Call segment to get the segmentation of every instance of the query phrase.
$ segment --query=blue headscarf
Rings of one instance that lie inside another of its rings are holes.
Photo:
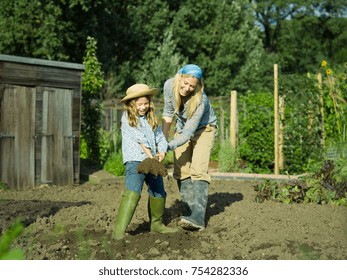
[[[182,74],[186,74],[191,75],[195,77],[199,80],[201,80],[202,76],[202,71],[200,67],[194,64],[187,64],[179,70],[179,73]]]

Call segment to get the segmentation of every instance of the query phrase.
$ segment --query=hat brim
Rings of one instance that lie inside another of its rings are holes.
[[[152,89],[148,90],[134,93],[126,95],[120,102],[125,102],[125,101],[141,97],[147,96],[151,96],[155,95],[158,91],[157,87]]]

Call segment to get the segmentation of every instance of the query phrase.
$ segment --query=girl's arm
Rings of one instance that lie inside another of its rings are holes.
[[[148,157],[149,158],[153,158],[152,153],[151,155],[151,150],[144,145],[145,144],[140,143],[140,145],[144,152]]]

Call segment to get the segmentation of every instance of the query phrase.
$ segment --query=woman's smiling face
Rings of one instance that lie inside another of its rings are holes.
[[[192,77],[183,77],[183,75],[181,75],[180,80],[180,95],[184,97],[188,96],[195,91],[199,81],[196,77],[190,76]]]

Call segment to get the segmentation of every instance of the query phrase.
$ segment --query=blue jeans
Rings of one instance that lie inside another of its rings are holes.
[[[155,176],[151,174],[141,174],[137,172],[137,167],[142,162],[136,161],[130,161],[125,164],[126,170],[126,189],[141,194],[144,182],[146,182],[148,189],[148,193],[153,197],[162,198],[166,198],[166,193],[164,188],[164,184],[162,176]]]

